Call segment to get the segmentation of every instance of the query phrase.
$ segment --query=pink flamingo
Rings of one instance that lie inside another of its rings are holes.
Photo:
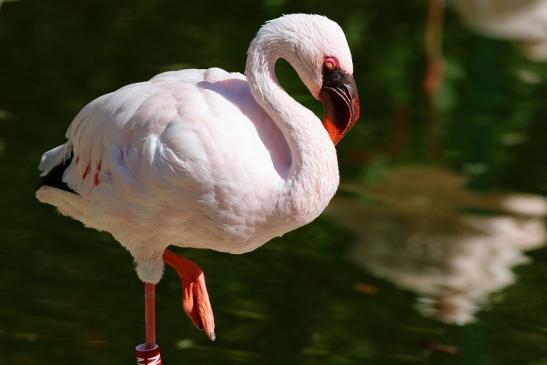
[[[293,14],[280,17],[263,25],[249,47],[245,75],[227,72],[218,68],[181,70],[159,74],[149,81],[129,85],[96,99],[84,107],[70,124],[66,143],[44,153],[39,167],[44,178],[36,193],[38,201],[53,205],[63,214],[78,220],[88,227],[108,232],[131,253],[135,261],[137,275],[145,284],[145,349],[156,348],[154,320],[154,288],[162,276],[165,262],[177,270],[183,285],[183,308],[198,328],[202,328],[210,339],[214,340],[214,320],[202,270],[197,265],[167,249],[170,244],[181,247],[204,248],[236,254],[252,251],[274,238],[311,222],[323,211],[340,185],[335,145],[358,120],[360,107],[354,80],[351,54],[343,31],[335,22],[318,15]],[[294,100],[278,83],[275,74],[275,63],[281,57],[289,62],[314,97],[324,104],[325,116],[322,122],[309,110]]]

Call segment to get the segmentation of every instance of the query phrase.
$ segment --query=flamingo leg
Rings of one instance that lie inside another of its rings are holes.
[[[145,295],[145,344],[148,349],[154,348],[156,344],[155,333],[155,284],[148,283],[144,283]]]
[[[214,317],[208,294],[203,271],[197,264],[166,249],[163,255],[163,260],[177,272],[183,288],[182,301],[182,305],[184,310],[197,328],[203,329],[208,337],[213,341],[215,340],[214,325]]]
[[[136,346],[135,351],[137,363],[139,365],[162,365],[160,350],[155,340],[155,284],[144,282],[145,296],[145,343]]]

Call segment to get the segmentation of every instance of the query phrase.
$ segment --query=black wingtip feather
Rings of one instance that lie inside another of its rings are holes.
[[[42,180],[37,187],[36,190],[43,186],[48,186],[53,187],[77,194],[65,183],[62,180],[64,172],[71,162],[73,157],[71,153],[70,157],[63,161],[63,163],[54,167],[54,168],[50,170],[48,174],[44,176]]]

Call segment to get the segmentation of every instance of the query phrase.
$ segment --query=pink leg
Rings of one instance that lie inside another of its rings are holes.
[[[138,365],[161,365],[162,363],[159,346],[155,343],[155,285],[150,283],[144,283],[145,295],[145,343],[137,346],[135,352]]]
[[[156,345],[155,336],[155,285],[150,283],[144,283],[145,293],[145,344],[147,348],[152,349]]]
[[[208,337],[214,341],[215,339],[214,326],[214,317],[206,286],[204,274],[200,267],[193,262],[185,258],[178,256],[170,250],[166,249],[163,256],[163,260],[176,271],[183,287],[183,298],[182,302],[183,308],[193,322],[196,327],[203,329]]]

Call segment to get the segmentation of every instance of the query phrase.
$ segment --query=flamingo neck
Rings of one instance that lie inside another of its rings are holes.
[[[307,211],[316,216],[324,209],[336,191],[339,182],[338,165],[335,147],[319,119],[315,114],[292,98],[280,85],[275,74],[275,65],[278,59],[282,58],[287,60],[294,69],[296,58],[286,51],[289,47],[281,42],[269,41],[259,34],[253,41],[249,49],[246,67],[246,74],[251,92],[256,101],[265,110],[284,136],[291,153],[291,165],[289,173],[285,179],[282,195],[278,204],[284,209],[295,209]]]

